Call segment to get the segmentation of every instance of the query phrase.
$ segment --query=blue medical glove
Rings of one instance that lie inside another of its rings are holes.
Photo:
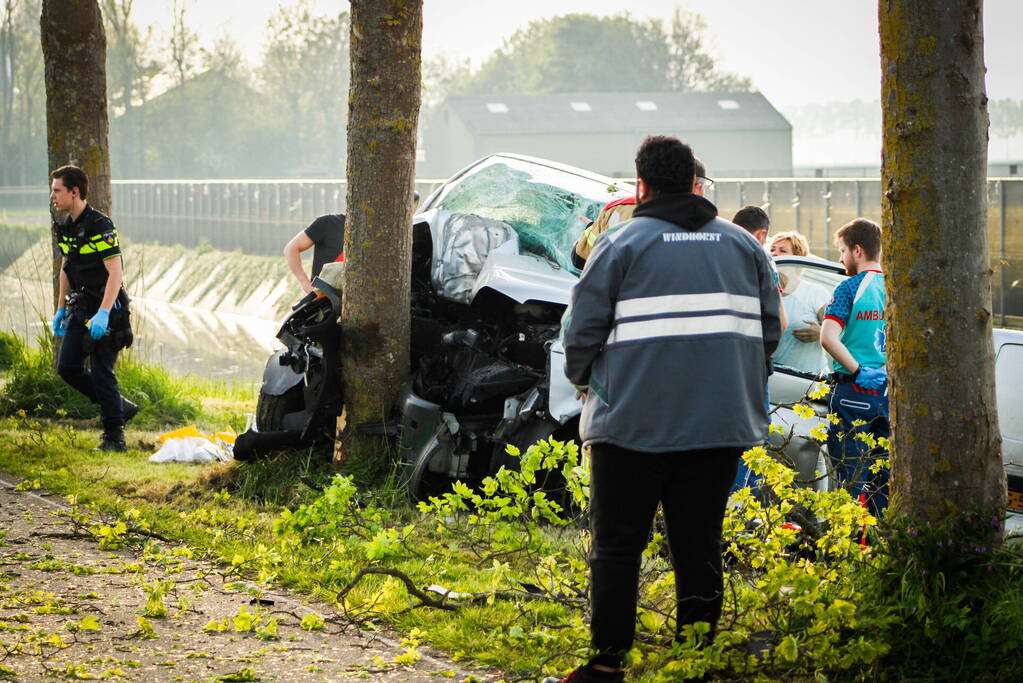
[[[865,389],[874,390],[880,388],[887,379],[887,373],[884,367],[872,368],[862,367],[861,365],[854,383]]]
[[[52,321],[52,330],[55,337],[61,337],[65,335],[67,322],[66,323],[67,313],[66,308],[60,306],[56,311]]]
[[[104,309],[99,309],[95,315],[88,321],[87,325],[92,339],[100,339],[106,333],[109,321],[110,312]]]

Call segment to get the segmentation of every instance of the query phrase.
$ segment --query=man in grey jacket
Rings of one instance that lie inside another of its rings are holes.
[[[658,505],[662,505],[675,571],[679,629],[699,621],[715,626],[722,603],[721,528],[728,495],[742,451],[763,441],[768,427],[763,395],[771,355],[780,338],[779,299],[768,255],[748,232],[719,217],[712,202],[693,194],[694,164],[692,150],[674,137],[647,137],[636,154],[638,204],[632,219],[612,228],[599,238],[573,294],[564,332],[567,377],[586,395],[579,432],[590,451],[592,552],[590,556],[593,660],[574,673],[574,681],[622,681],[622,658],[633,642],[640,561]]]

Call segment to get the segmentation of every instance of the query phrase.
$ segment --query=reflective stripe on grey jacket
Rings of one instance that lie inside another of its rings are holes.
[[[765,392],[769,358],[780,338],[779,300],[767,254],[748,232],[718,217],[693,230],[653,216],[636,217],[598,239],[579,282],[575,285],[563,333],[567,375],[574,384],[590,388],[581,417],[580,434],[586,443],[609,443],[633,450],[657,452],[762,444],[767,432]]]

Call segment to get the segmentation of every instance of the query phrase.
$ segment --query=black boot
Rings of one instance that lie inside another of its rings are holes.
[[[130,420],[136,416],[140,410],[140,407],[122,396],[121,399],[121,404],[123,420],[123,424],[126,426]]]
[[[127,448],[123,433],[123,431],[105,430],[100,443],[93,451],[96,452],[125,452]]]

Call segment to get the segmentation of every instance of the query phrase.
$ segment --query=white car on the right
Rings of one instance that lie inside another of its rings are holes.
[[[816,383],[831,373],[831,363],[811,333],[793,334],[793,327],[808,329],[822,317],[821,309],[827,305],[834,289],[846,276],[841,264],[814,258],[785,256],[775,259],[784,290],[783,300],[790,322],[773,357],[774,373],[769,380],[769,394],[773,410],[772,421],[791,437],[784,450],[798,471],[800,480],[822,490],[834,485],[827,473],[826,447],[810,436],[810,429],[822,423],[828,411],[827,398],[813,403],[818,417],[802,418],[785,405],[801,401]],[[1023,536],[1023,331],[996,328],[993,333],[997,398],[1004,464],[1008,482],[1008,501],[1005,536]],[[780,446],[787,437],[775,432],[771,437],[772,445]]]

